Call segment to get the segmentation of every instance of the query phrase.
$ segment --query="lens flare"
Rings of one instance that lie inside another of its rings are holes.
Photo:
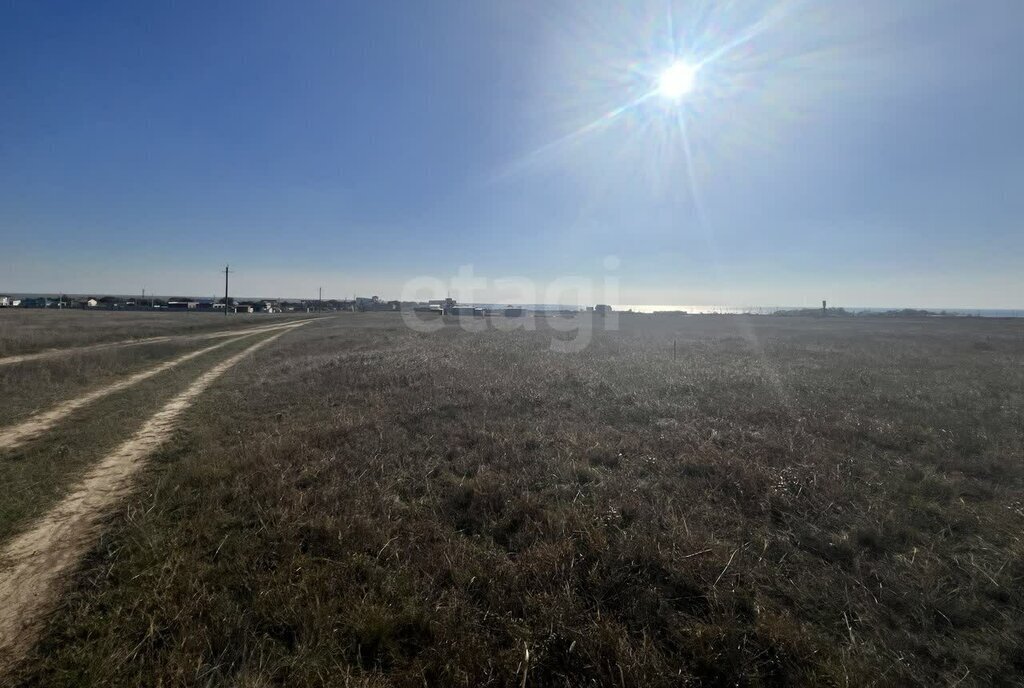
[[[657,82],[657,92],[663,98],[673,101],[678,101],[693,91],[696,82],[697,68],[685,62],[677,61],[660,73]]]
[[[766,151],[783,130],[818,107],[833,107],[832,95],[847,82],[834,77],[838,69],[846,69],[844,43],[849,33],[824,7],[801,15],[805,0],[752,0],[748,3],[718,3],[707,0],[637,0],[631,4],[614,0],[593,0],[568,13],[552,31],[552,67],[544,72],[542,105],[554,114],[547,135],[489,177],[494,182],[530,171],[564,165],[582,178],[626,176],[614,183],[620,188],[635,181],[659,198],[696,196],[696,189],[684,190],[728,173],[751,149]],[[614,168],[602,165],[613,156],[618,159]]]

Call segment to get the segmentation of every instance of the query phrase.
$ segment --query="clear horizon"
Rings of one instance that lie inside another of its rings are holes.
[[[610,303],[615,310],[630,310],[643,313],[680,310],[695,314],[706,314],[716,312],[769,312],[773,310],[800,309],[817,310],[820,306],[820,301],[816,304],[635,304]],[[828,302],[828,308],[841,308],[850,311],[881,311],[906,309],[915,310],[945,311],[958,313],[981,312],[1010,312],[1017,316],[1024,316],[1024,307],[1018,308],[1009,307],[999,308],[972,306],[931,306],[898,304],[892,305],[859,305]],[[0,295],[22,298],[35,296],[48,298],[62,295],[74,298],[111,296],[126,298],[139,298],[140,293],[90,291],[76,292],[21,292],[0,290]],[[521,302],[504,300],[489,301],[458,302],[473,305],[544,306],[554,308],[581,308],[601,301],[571,303]],[[232,294],[230,298],[240,300],[254,300],[267,299],[285,301],[315,301],[319,297],[287,296],[272,296],[265,294]],[[144,297],[165,299],[175,297],[219,300],[223,295],[181,292],[153,293],[147,291]],[[400,299],[368,292],[356,294],[323,296],[324,301],[342,301],[377,296],[384,302]]]
[[[233,266],[232,293],[342,298],[355,294],[399,298],[410,277],[448,281],[467,263],[493,284],[479,301],[503,302],[497,280],[517,276],[544,288],[569,276],[600,283],[610,275],[603,261],[615,255],[618,302],[640,304],[793,305],[880,303],[927,309],[1021,309],[1024,290],[1024,136],[1024,89],[1020,85],[1024,4],[1002,0],[967,7],[952,0],[829,2],[802,0],[725,5],[699,1],[460,3],[361,5],[308,3],[301,10],[271,2],[184,3],[173,8],[121,1],[94,7],[65,2],[10,3],[0,10],[0,74],[7,99],[0,120],[0,284],[14,293],[220,294],[225,262]]]

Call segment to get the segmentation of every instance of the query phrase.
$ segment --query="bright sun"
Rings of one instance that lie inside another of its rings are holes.
[[[662,71],[658,78],[657,89],[659,95],[668,100],[677,101],[690,93],[694,88],[697,70],[695,66],[679,61]]]

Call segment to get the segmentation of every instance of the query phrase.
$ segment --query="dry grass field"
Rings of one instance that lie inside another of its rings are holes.
[[[223,313],[202,312],[180,313],[132,311],[28,309],[0,309],[0,357],[36,352],[51,349],[166,336],[178,336],[238,328],[253,327],[294,318],[292,314],[233,314],[226,318]]]
[[[412,331],[394,314],[344,314],[288,332],[234,367],[197,399],[136,479],[131,493],[111,512],[44,623],[40,640],[6,677],[16,686],[527,686],[1018,685],[1024,661],[1024,320],[621,316],[618,331],[595,331],[591,345],[576,354],[552,353],[550,329],[468,332],[453,323],[431,334]],[[60,491],[204,369],[251,343],[241,339],[78,412],[77,420],[13,452],[0,452],[0,504],[0,538],[8,538],[60,497]],[[26,390],[11,367],[0,370],[0,386]]]
[[[7,494],[0,502],[0,539],[9,536],[29,519],[40,514],[65,492],[72,479],[144,424],[159,407],[184,387],[214,360],[238,351],[253,342],[243,339],[196,358],[119,393],[98,400],[81,411],[70,414],[38,440],[4,451],[0,460],[0,482],[7,490]],[[10,370],[0,369],[0,386],[5,392],[13,387],[23,398],[34,399],[36,410],[47,408],[59,399],[51,399],[53,388],[68,390],[83,385],[82,374],[94,372],[87,364],[73,367],[70,376],[53,385],[45,384],[54,376],[61,374],[68,363],[60,361],[24,365],[30,372],[44,366],[47,374],[39,390],[28,390],[21,366],[11,366]],[[143,349],[125,349],[96,356],[99,364],[108,363],[110,355],[119,358],[126,373],[136,372],[137,365],[127,366]],[[114,379],[115,371],[99,367],[100,373],[90,386],[102,386]],[[166,345],[155,345],[154,355],[167,349]],[[84,390],[75,389],[64,398],[79,394]],[[47,404],[40,401],[39,396],[47,396]],[[184,351],[198,349],[193,344]],[[175,357],[184,352],[175,350]]]
[[[185,339],[142,346],[123,347],[91,352],[76,352],[0,367],[0,426],[13,424],[34,413],[48,409],[57,403],[137,372],[151,368],[159,363],[202,347],[204,343]]]

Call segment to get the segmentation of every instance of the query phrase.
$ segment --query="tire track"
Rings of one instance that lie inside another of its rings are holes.
[[[14,355],[0,358],[0,367],[8,365],[44,359],[68,354],[87,353],[109,349],[173,341],[183,339],[190,339],[201,340],[244,335],[270,331],[290,325],[296,325],[296,320],[286,323],[267,325],[254,328],[192,334],[168,335],[138,339],[99,343],[85,346],[56,349],[50,349],[39,352]],[[305,319],[297,322],[304,323],[309,322],[314,319]]]
[[[272,335],[215,365],[153,415],[141,430],[94,466],[66,496],[35,523],[7,544],[0,555],[0,674],[11,667],[34,644],[44,616],[54,605],[64,575],[78,562],[94,541],[103,514],[130,490],[133,476],[144,466],[144,460],[168,438],[180,417],[204,390],[244,358],[291,330],[285,330]]]
[[[71,400],[65,401],[47,411],[30,417],[13,427],[0,430],[0,450],[9,450],[35,438],[47,431],[68,414],[109,395],[128,388],[197,357],[236,342],[248,335],[243,335],[181,356],[134,375]]]

